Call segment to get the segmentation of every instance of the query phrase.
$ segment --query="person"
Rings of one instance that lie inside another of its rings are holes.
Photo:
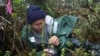
[[[57,24],[55,19],[52,18],[54,17],[49,16],[51,15],[46,14],[46,12],[38,6],[36,5],[31,5],[27,10],[27,22],[28,24],[23,27],[22,32],[22,38],[21,38],[23,42],[25,42],[27,38],[29,48],[32,49],[36,49],[36,55],[34,56],[38,56],[41,55],[41,51],[43,51],[47,53],[48,56],[49,46],[52,45],[53,46],[56,51],[57,49],[56,53],[57,52],[54,56],[60,56],[59,52],[61,49],[62,48],[65,46],[67,39],[68,38],[65,38],[69,36],[63,37],[60,37],[60,34],[57,33]],[[72,22],[74,26],[75,22],[76,23],[77,18],[75,16],[75,18],[71,20],[71,18],[70,20],[71,16],[67,17],[65,16],[61,17],[65,19],[62,20],[66,22],[64,23],[67,24],[66,21],[65,17],[66,18],[70,18],[68,19],[69,21],[68,26],[70,24],[71,25]],[[73,28],[73,26],[71,26],[69,27],[65,27],[68,28],[68,29],[69,30],[64,32],[68,32],[68,36],[69,35]],[[62,27],[58,25],[58,29],[60,27]],[[61,19],[59,22],[62,21]],[[51,33],[54,32],[54,34]],[[51,55],[50,53],[49,56]],[[64,29],[66,30],[68,30],[66,29]],[[61,33],[62,35],[62,32]]]

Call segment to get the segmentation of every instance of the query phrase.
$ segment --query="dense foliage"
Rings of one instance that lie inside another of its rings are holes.
[[[78,21],[76,25],[75,30],[74,28],[72,34],[75,38],[76,37],[81,41],[81,45],[82,44],[88,40],[90,40],[88,41],[95,45],[98,44],[100,45],[100,1],[98,0],[73,0],[75,1],[71,0],[12,0],[13,13],[10,15],[4,14],[5,12],[5,5],[4,6],[1,4],[4,4],[8,1],[3,0],[5,1],[2,3],[1,1],[0,8],[0,15],[4,16],[5,18],[11,22],[11,24],[6,23],[8,22],[3,22],[4,26],[4,38],[3,38],[4,40],[2,44],[0,43],[1,47],[0,45],[0,55],[11,56],[9,55],[20,56],[26,56],[24,55],[29,56],[27,55],[32,56],[35,54],[35,50],[34,49],[32,50],[28,50],[27,44],[26,46],[23,46],[23,45],[20,39],[21,35],[21,31],[23,26],[26,22],[26,9],[27,9],[29,5],[34,4],[41,6],[41,8],[43,8],[47,13],[55,18],[59,17],[63,15],[77,15],[75,16],[79,17]],[[88,54],[84,48],[80,47],[81,48],[76,48],[75,50],[71,50],[66,48],[62,49],[62,55],[60,56],[64,56],[64,54],[65,50],[66,50],[72,54],[74,56],[83,56],[81,55],[87,56],[91,54],[91,56],[94,56],[94,53],[91,51],[90,50]],[[71,45],[70,41],[68,44]],[[80,55],[78,54],[81,53]],[[45,55],[44,53],[43,55]],[[92,55],[91,53],[92,52]]]

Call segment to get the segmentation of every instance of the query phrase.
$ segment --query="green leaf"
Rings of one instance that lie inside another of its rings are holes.
[[[100,3],[97,3],[94,9],[96,13],[100,12]]]
[[[13,0],[13,3],[18,4],[22,3],[21,2],[21,0]]]
[[[45,3],[47,9],[50,14],[50,15],[55,16],[55,14],[53,10],[49,7],[49,4]]]
[[[12,13],[12,15],[10,15],[14,18],[17,18],[18,14],[17,16],[17,13]]]
[[[93,0],[88,0],[90,6],[91,4],[92,6]]]
[[[73,45],[71,41],[69,41],[65,44],[69,47],[71,47]]]

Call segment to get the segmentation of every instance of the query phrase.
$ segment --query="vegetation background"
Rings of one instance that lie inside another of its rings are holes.
[[[55,18],[57,18],[63,15],[74,15],[78,17],[79,18],[77,23],[75,29],[74,28],[72,34],[75,38],[76,37],[83,43],[87,40],[89,40],[91,43],[96,44],[100,44],[100,0],[73,0],[75,1],[71,0],[11,0],[12,8],[13,8],[12,13],[11,15],[5,13],[6,9],[5,3],[6,5],[7,1],[8,0],[0,0],[0,14],[5,17],[5,18],[11,22],[11,24],[9,24],[5,22],[3,22],[4,26],[4,33],[3,44],[0,44],[0,55],[11,56],[9,55],[20,56],[28,56],[30,52],[30,56],[34,54],[35,51],[34,50],[32,51],[27,51],[28,49],[26,45],[25,48],[24,48],[22,43],[20,39],[21,37],[21,31],[23,26],[26,22],[26,11],[29,5],[34,4],[38,5],[46,11],[47,13]],[[71,52],[75,54],[74,55],[75,56],[75,55],[76,50],[79,50],[77,49]],[[80,50],[84,52],[84,49],[79,49]],[[76,56],[78,56],[77,54]],[[63,51],[62,52],[63,54]]]

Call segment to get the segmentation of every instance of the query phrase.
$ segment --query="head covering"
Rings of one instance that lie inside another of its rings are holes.
[[[28,8],[27,13],[27,21],[30,25],[32,22],[38,21],[37,20],[45,18],[46,14],[39,6],[35,5],[32,5]]]

